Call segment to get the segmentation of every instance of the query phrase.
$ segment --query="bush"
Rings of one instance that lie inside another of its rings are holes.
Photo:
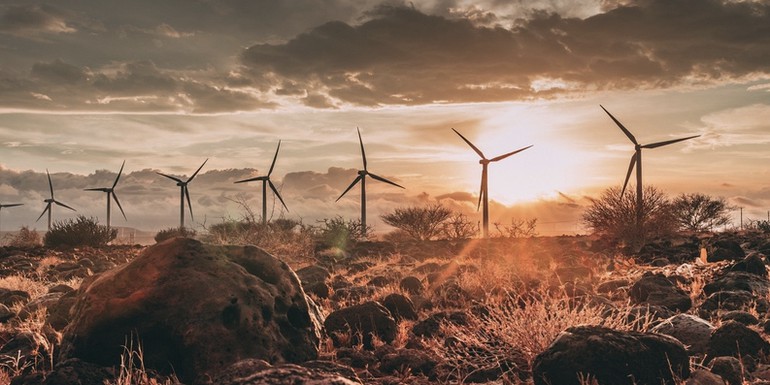
[[[11,238],[7,241],[7,245],[15,247],[24,248],[40,246],[43,243],[39,234],[36,230],[30,230],[27,226],[23,226],[19,229],[18,233],[10,237]]]
[[[478,223],[473,223],[463,213],[455,213],[443,223],[441,236],[446,239],[456,240],[461,239],[468,239],[478,235],[479,231]]]
[[[44,241],[45,246],[53,248],[60,247],[81,247],[85,246],[96,247],[100,247],[105,245],[116,238],[117,234],[117,229],[109,229],[105,226],[99,224],[95,218],[90,218],[80,215],[77,218],[54,222],[50,230],[45,234]]]
[[[675,232],[678,226],[672,205],[668,198],[664,193],[653,186],[644,187],[642,207],[642,219],[639,227],[637,227],[637,207],[635,190],[632,189],[622,196],[620,187],[613,187],[604,191],[600,198],[594,199],[584,213],[582,218],[587,227],[597,234],[614,241],[623,242],[631,246],[641,246],[646,239],[669,236]]]
[[[227,219],[220,223],[208,227],[208,233],[205,238],[206,242],[221,244],[254,245],[262,248],[273,255],[281,257],[291,257],[292,260],[301,259],[307,260],[313,256],[314,247],[312,230],[299,221],[288,219],[279,219],[271,221],[264,225],[259,221],[254,221],[248,216],[241,220]]]
[[[397,208],[392,213],[381,215],[382,220],[387,224],[400,230],[416,240],[421,241],[433,239],[439,236],[444,229],[444,223],[453,215],[451,210],[438,203],[424,207],[417,207]]]
[[[372,230],[370,226],[364,227],[360,220],[345,220],[340,216],[332,218],[326,218],[320,221],[318,226],[313,229],[316,239],[325,246],[330,247],[334,247],[342,250],[346,250],[352,244],[357,241],[364,240],[368,237]]]
[[[724,198],[716,198],[700,193],[682,194],[676,197],[673,203],[673,207],[675,215],[681,229],[698,232],[708,231],[714,228],[729,224],[731,220],[729,212],[732,208],[727,203]]]
[[[500,237],[507,238],[526,238],[538,236],[536,229],[537,225],[537,220],[536,218],[525,220],[526,219],[517,220],[513,217],[510,224],[494,223],[494,225]]]
[[[160,231],[156,234],[154,238],[157,243],[176,237],[181,237],[194,238],[197,233],[195,230],[183,227],[181,228],[170,228],[164,229]]]

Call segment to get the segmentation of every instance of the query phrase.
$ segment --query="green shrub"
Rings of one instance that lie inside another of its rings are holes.
[[[44,245],[51,248],[64,247],[81,247],[85,246],[100,247],[105,245],[117,237],[117,229],[109,229],[105,226],[99,224],[95,218],[88,218],[81,215],[76,218],[55,222],[46,234],[44,238]]]
[[[439,203],[421,207],[416,206],[401,208],[396,208],[393,212],[381,215],[382,220],[387,224],[396,228],[415,240],[422,241],[438,238],[442,233],[444,229],[444,223],[452,217],[452,211]]]
[[[8,247],[9,246],[24,248],[39,246],[43,243],[39,234],[36,230],[31,230],[26,226],[22,226],[19,230],[17,234],[11,236],[7,243]]]
[[[157,243],[159,243],[171,238],[178,237],[183,237],[194,238],[197,233],[195,230],[182,227],[183,228],[169,228],[161,230],[157,233],[154,238]]]

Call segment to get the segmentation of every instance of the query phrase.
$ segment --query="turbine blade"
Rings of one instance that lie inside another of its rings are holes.
[[[60,206],[64,207],[73,211],[78,211],[73,208],[65,204],[58,201],[53,201],[53,203],[55,203]]]
[[[624,127],[622,123],[621,123],[610,113],[602,106],[600,104],[600,106],[611,118],[625,134],[633,143],[633,144],[638,145],[636,138],[632,135],[630,131]]]
[[[127,218],[121,205],[116,194],[113,191],[111,194],[113,199],[116,203],[120,210],[120,211],[127,222]]]
[[[456,130],[453,127],[452,130],[458,135],[475,151],[482,159],[486,159],[486,158],[480,149],[479,149],[466,138]]]
[[[48,210],[50,210],[51,205],[50,201],[46,206],[46,207],[41,214],[36,220],[37,223],[45,214]]]
[[[695,138],[700,136],[701,135],[696,135],[694,136],[693,136],[677,139],[659,142],[641,146],[642,148],[651,149],[657,148],[660,147],[679,142]]]
[[[272,182],[273,181],[268,180],[268,183],[270,187],[273,192],[278,198],[279,200],[287,211],[288,212],[289,210],[282,198],[280,194],[275,186]]]
[[[187,181],[187,183],[188,183],[193,180],[206,163],[208,161],[208,157],[203,163],[195,172]]]
[[[84,191],[96,191],[103,192],[107,192],[110,190],[107,188],[87,188],[89,189],[84,189]]]
[[[277,158],[278,153],[280,148],[281,142],[281,140],[280,139],[275,153],[275,154],[268,173],[267,175],[268,177],[272,174]]]
[[[165,177],[180,183],[184,183],[182,180],[176,177],[173,177],[173,176],[158,172],[155,172],[158,174]]]
[[[624,183],[623,188],[621,193],[621,197],[623,196],[625,191],[631,175],[636,163],[637,158],[636,151],[632,156]]]
[[[2,207],[12,207],[21,206],[24,204],[20,204],[21,203],[17,204],[10,204],[2,205]]]
[[[114,189],[118,182],[121,176],[125,164],[125,160],[124,160],[119,171],[115,180],[112,186],[113,190]]]
[[[357,126],[357,131],[359,139],[361,150],[363,162],[364,169],[366,172],[367,168],[367,161],[365,153],[364,147],[361,136],[360,131],[360,130]]]
[[[530,145],[512,152],[507,153],[494,158],[490,159],[490,162],[495,162],[501,160],[502,160],[508,157],[516,154],[532,147],[534,145]]]
[[[54,192],[51,179],[50,174],[48,171],[48,169],[46,169],[47,176],[48,178],[49,185],[51,197],[52,200],[54,197]]]
[[[367,172],[367,174],[371,177],[376,180],[390,184],[400,188],[405,189],[404,187],[396,183],[386,179],[380,176],[370,173]]]
[[[360,174],[359,176],[354,179],[354,180],[348,187],[335,201],[336,202],[338,201],[351,189],[362,179],[362,176]]]
[[[188,205],[190,216],[191,220],[194,220],[193,213],[192,209],[190,196],[189,194],[189,190],[186,185],[183,187]]]
[[[266,177],[264,176],[257,176],[259,177],[255,177],[237,181],[233,182],[237,184],[240,183],[244,183],[248,182],[261,180],[265,180]]]

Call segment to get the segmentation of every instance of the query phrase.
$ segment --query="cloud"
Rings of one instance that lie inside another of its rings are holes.
[[[29,35],[37,35],[43,33],[59,34],[60,33],[72,33],[77,30],[69,24],[64,13],[56,8],[46,5],[40,5],[24,4],[26,5],[9,6],[0,17],[0,32],[5,32],[20,36]]]
[[[702,136],[688,143],[688,149],[729,147],[744,145],[757,145],[770,143],[770,134],[768,134],[768,122],[770,122],[770,104],[753,104],[745,106],[714,112],[703,116],[697,129]]]
[[[554,13],[538,12],[512,29],[479,26],[467,18],[449,18],[426,14],[412,8],[383,6],[370,13],[371,18],[357,25],[336,21],[312,29],[284,43],[251,45],[241,56],[245,71],[258,85],[275,87],[286,82],[305,85],[307,93],[323,93],[341,102],[364,106],[429,104],[434,103],[521,100],[601,89],[667,88],[679,85],[721,81],[758,73],[767,74],[766,62],[770,55],[770,5],[761,3],[681,0],[639,0],[584,19],[563,17]]]

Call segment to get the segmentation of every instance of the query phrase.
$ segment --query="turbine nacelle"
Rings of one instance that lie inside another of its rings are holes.
[[[365,176],[369,173],[365,170],[360,170],[356,173],[360,176]]]

